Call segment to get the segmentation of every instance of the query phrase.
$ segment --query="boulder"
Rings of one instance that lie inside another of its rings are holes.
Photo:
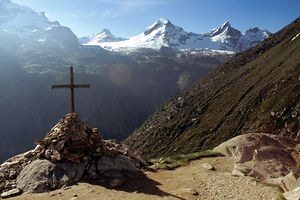
[[[231,174],[233,175],[231,176],[237,176],[237,177],[241,176],[245,176],[243,175],[245,174],[240,171],[236,169],[233,169]]]
[[[300,187],[297,188],[292,191],[287,192],[283,193],[284,198],[287,200],[299,200],[300,194]]]
[[[138,161],[124,155],[118,154],[114,156],[104,156],[100,158],[97,162],[96,166],[97,168],[97,172],[102,175],[107,177],[114,178],[127,177],[131,175],[132,174],[136,174],[139,170],[140,165]]]
[[[84,171],[84,164],[79,164],[73,163],[66,161],[63,163],[54,163],[48,160],[39,160],[34,161],[25,167],[21,172],[17,178],[17,187],[25,193],[38,193],[52,190],[60,188],[66,185],[71,185],[77,182],[81,178]]]
[[[203,162],[202,167],[208,170],[210,170],[214,171],[215,169],[215,167],[208,163],[204,163]]]
[[[12,189],[8,191],[1,194],[1,198],[6,198],[10,197],[15,196],[21,193],[21,190],[17,189],[19,188],[16,188]]]
[[[285,176],[289,173],[293,171],[294,173],[299,174],[299,169],[298,164],[299,154],[296,153],[296,149],[297,141],[281,136],[263,133],[250,133],[248,134],[240,135],[225,142],[214,148],[214,151],[221,153],[225,155],[233,157],[236,163],[237,168],[244,172],[245,170],[245,175],[251,176],[258,179],[269,180],[274,180],[277,178]]]

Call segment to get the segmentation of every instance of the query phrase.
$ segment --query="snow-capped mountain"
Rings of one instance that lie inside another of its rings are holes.
[[[117,37],[110,32],[110,30],[105,28],[101,32],[97,33],[93,33],[92,35],[85,37],[79,38],[80,43],[85,44],[89,44],[91,45],[106,42],[116,42],[126,40],[125,38]]]
[[[260,30],[259,28],[255,27],[256,28],[248,29],[245,33],[239,40],[235,48],[236,48],[237,51],[241,51],[245,49],[247,49],[251,47],[256,45],[257,44],[261,41],[270,36],[271,33],[267,30]]]
[[[82,44],[87,45],[97,45],[112,51],[123,52],[138,51],[139,49],[146,48],[158,50],[164,47],[169,47],[175,50],[183,51],[200,50],[207,50],[235,52],[243,51],[244,50],[255,45],[270,35],[270,33],[266,30],[261,30],[257,28],[247,30],[244,35],[238,30],[232,27],[228,21],[219,27],[200,34],[186,32],[180,27],[172,24],[169,20],[161,18],[157,20],[154,24],[150,26],[141,34],[122,41],[113,42],[95,41],[87,41]]]
[[[236,49],[235,48],[239,40],[242,36],[241,32],[238,30],[232,27],[228,21],[227,21],[219,27],[208,31],[202,34],[203,38],[206,38],[212,42],[217,43],[220,49],[236,51]]]
[[[8,34],[13,36],[24,41],[32,41],[40,43],[42,45],[50,44],[53,46],[54,43],[58,44],[62,49],[70,45],[75,46],[79,46],[78,39],[69,28],[62,26],[57,22],[52,22],[48,20],[44,13],[38,13],[31,9],[31,8],[14,3],[9,0],[0,0],[0,32],[3,34]]]
[[[28,7],[19,5],[14,3],[9,0],[1,0],[0,3],[0,27],[2,31],[6,31],[12,34],[17,34],[22,36],[26,36],[35,34],[39,32],[44,31],[50,26],[59,26],[59,22],[50,22],[43,13],[38,13],[29,8]]]

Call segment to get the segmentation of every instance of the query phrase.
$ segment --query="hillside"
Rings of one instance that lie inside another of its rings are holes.
[[[300,18],[297,19],[280,31],[276,33],[254,47],[236,55],[220,65],[202,79],[198,81],[183,94],[172,98],[153,115],[138,129],[125,142],[137,150],[141,151],[148,158],[180,153],[193,152],[211,148],[237,135],[250,132],[264,132],[283,135],[300,141],[300,26]]]

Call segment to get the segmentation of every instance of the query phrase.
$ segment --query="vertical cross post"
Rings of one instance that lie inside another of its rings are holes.
[[[71,96],[71,113],[74,113],[75,112],[74,103],[74,86],[73,71],[73,67],[70,67],[70,82]]]
[[[54,85],[53,84],[52,89],[63,88],[67,88],[71,89],[71,94],[70,98],[71,102],[71,113],[74,113],[75,111],[74,94],[74,88],[89,88],[90,86],[89,84],[81,85],[76,85],[74,84],[73,67],[70,67],[70,84],[68,85]]]

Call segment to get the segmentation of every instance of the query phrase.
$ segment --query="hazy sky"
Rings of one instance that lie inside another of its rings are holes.
[[[139,34],[148,26],[154,23],[157,18],[167,18],[174,24],[179,26],[189,32],[199,33],[219,26],[228,20],[233,27],[238,29],[243,32],[250,27],[266,28],[273,33],[279,30],[299,16],[300,4],[300,0],[12,0],[13,2],[28,6],[39,12],[44,11],[49,19],[59,21],[62,25],[70,27],[78,37],[88,35],[94,32],[98,32],[104,28],[108,28],[115,36],[130,37]]]

